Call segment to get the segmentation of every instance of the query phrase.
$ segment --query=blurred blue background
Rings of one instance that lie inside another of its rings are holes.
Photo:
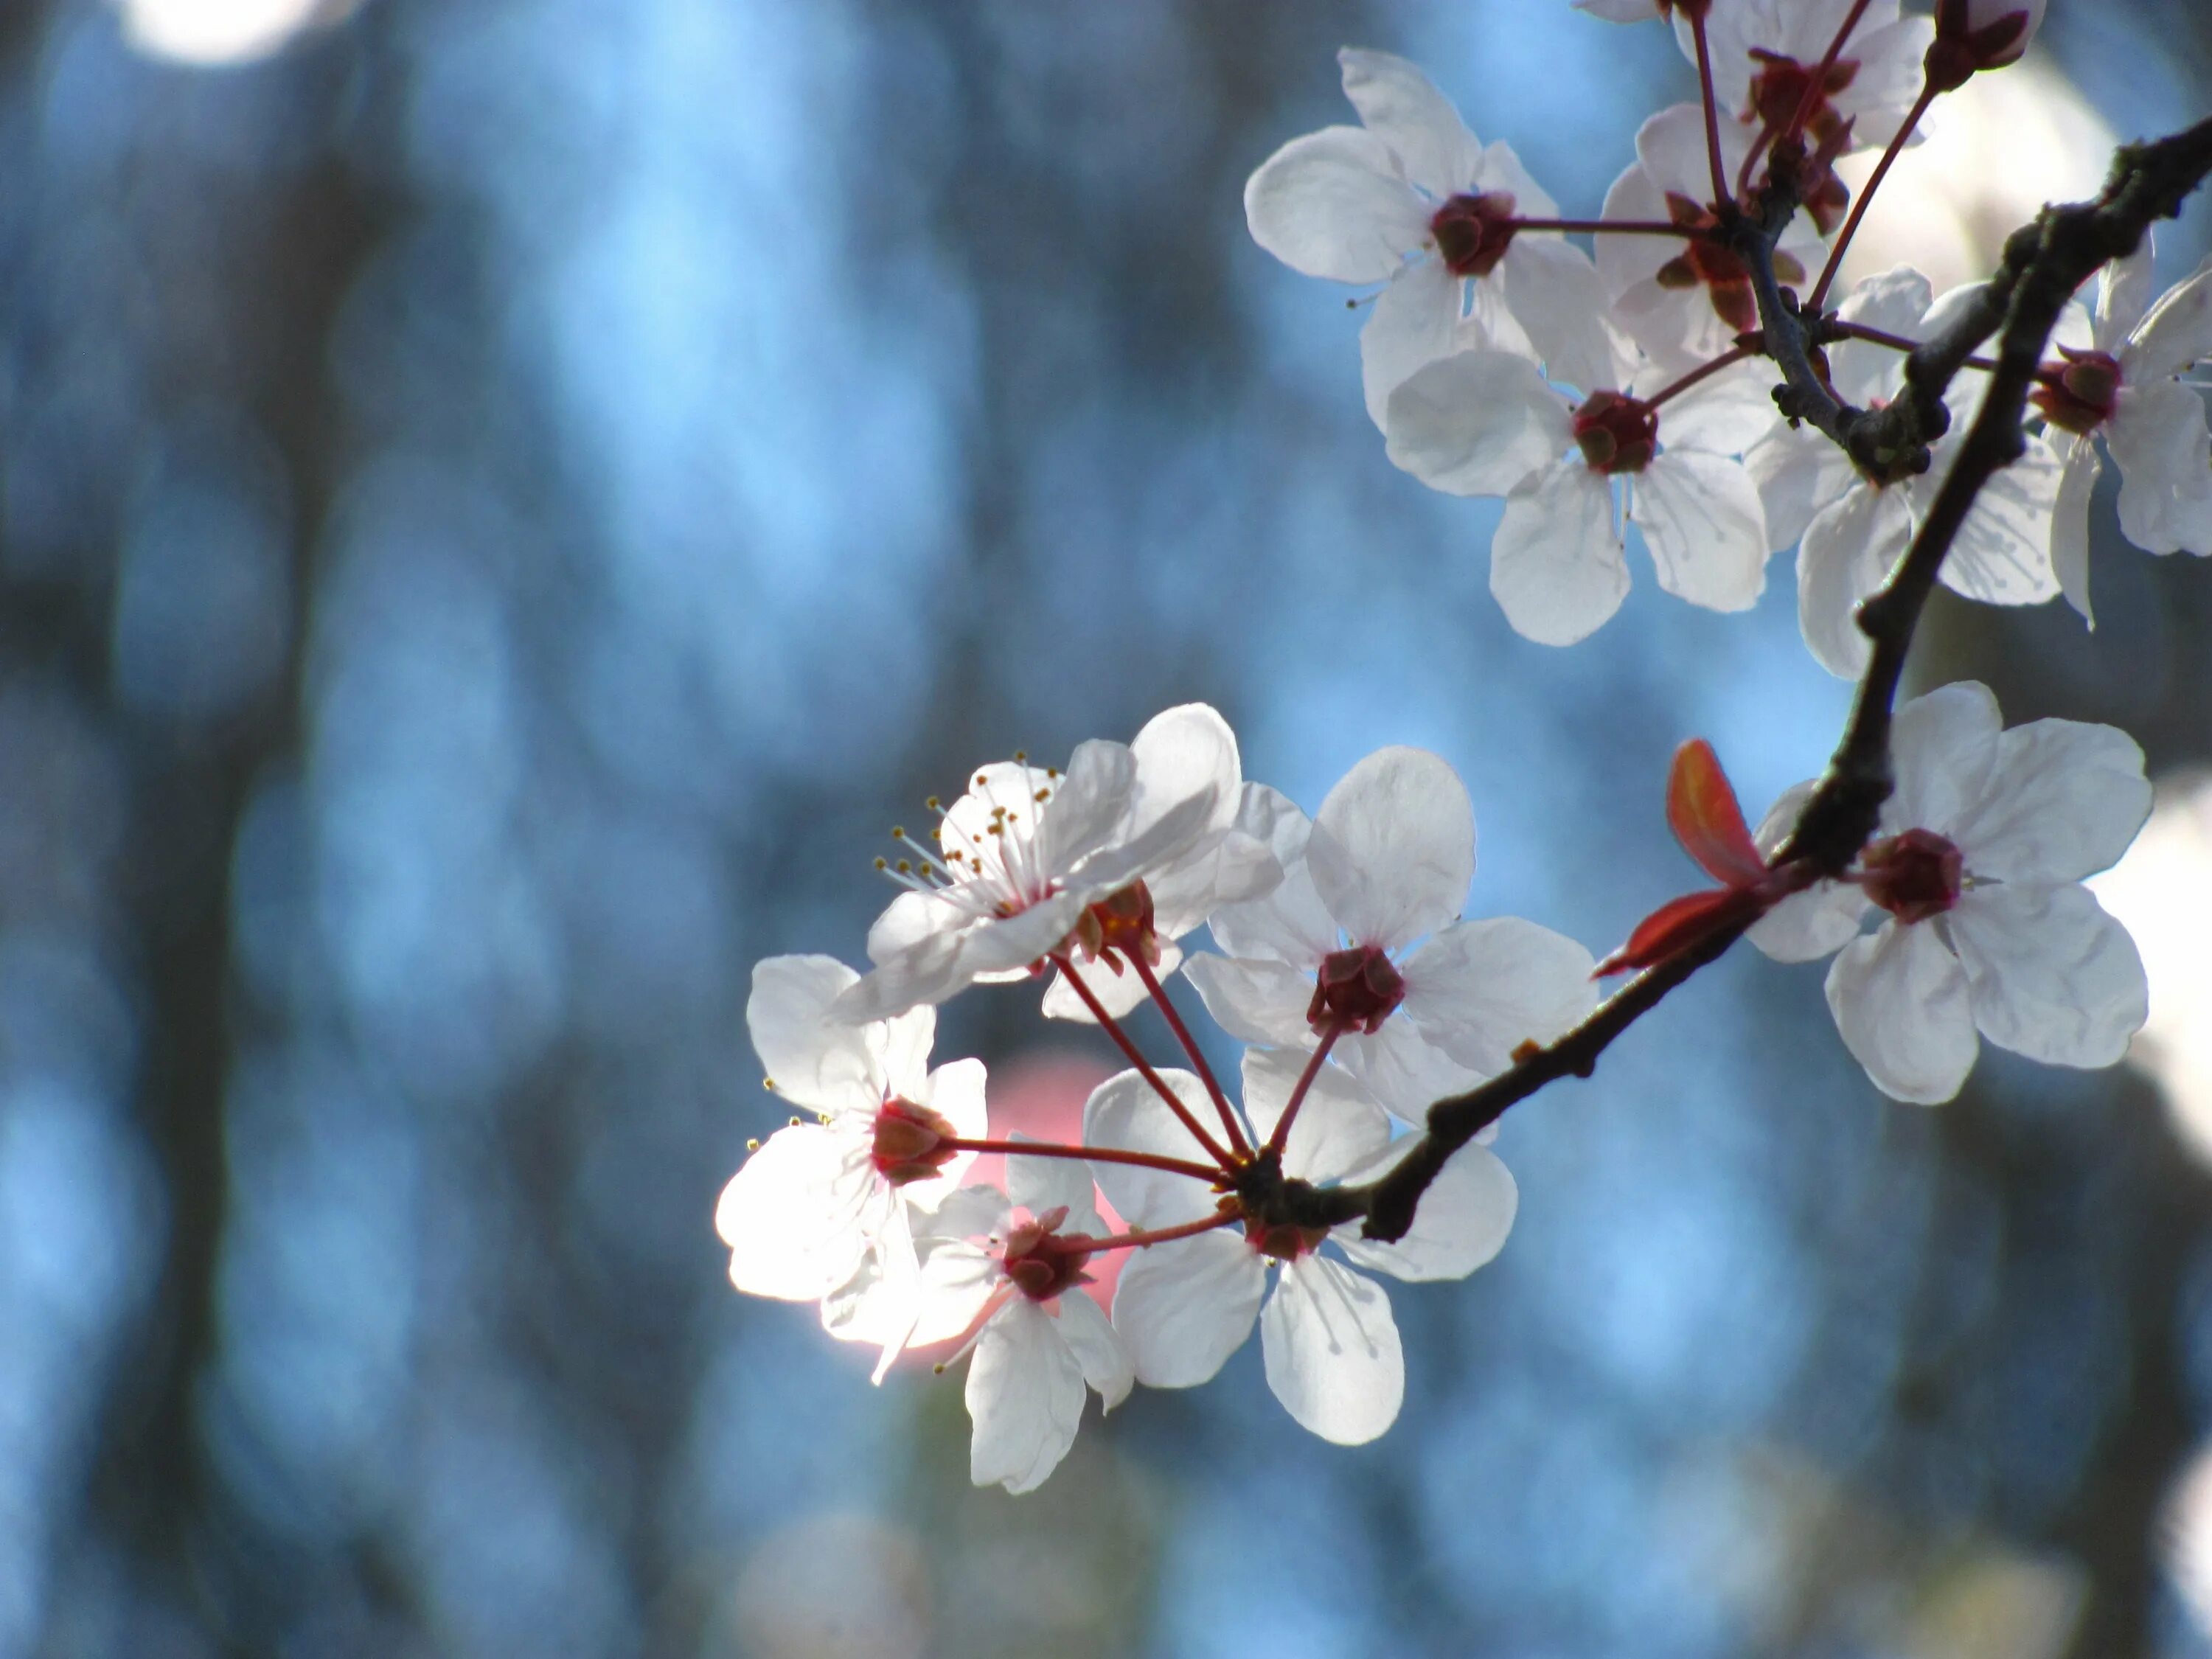
[[[879,1391],[804,1310],[732,1296],[709,1218],[747,1140],[777,1124],[741,1018],[750,963],[784,950],[860,956],[887,826],[988,757],[1064,752],[1194,696],[1231,716],[1252,775],[1313,806],[1346,766],[1385,742],[1431,746],[1466,776],[1482,833],[1474,912],[1532,915],[1601,950],[1692,878],[1658,820],[1666,759],[1684,736],[1711,737],[1754,808],[1822,761],[1845,702],[1798,644],[1787,560],[1747,620],[1666,600],[1642,565],[1624,616],[1571,652],[1514,637],[1486,592],[1490,507],[1432,495],[1390,468],[1359,404],[1354,313],[1249,244],[1242,181],[1285,138],[1346,117],[1331,53],[1346,41],[1408,52],[1576,213],[1595,212],[1641,117],[1693,84],[1663,31],[1613,29],[1547,0],[1316,5],[1010,0],[9,0],[0,22],[0,1656],[1363,1655],[1954,1659],[2212,1654],[2185,1471],[2212,1422],[2212,1189],[2142,1074],[2062,1074],[1987,1054],[1966,1097],[1935,1114],[1881,1102],[1835,1041],[1818,976],[1738,952],[1503,1132],[1523,1208],[1504,1257],[1470,1282],[1401,1293],[1410,1392],[1394,1432],[1356,1451],[1311,1441],[1276,1408],[1249,1350],[1195,1395],[1139,1394],[1030,1499],[969,1489],[957,1380],[899,1373]],[[2100,503],[2100,622],[1939,607],[1918,673],[1989,678],[2009,714],[2118,720],[2163,771],[2212,756],[2212,567],[2124,550]],[[2206,112],[2212,16],[2154,0],[2055,1],[2028,106],[2145,137]],[[948,1010],[939,1049],[991,1062],[1001,1128],[1053,1121],[1107,1068],[1099,1042],[1036,1021],[1033,994],[978,991]],[[1985,244],[2048,193],[2020,115],[1981,130],[2010,163],[1934,179]],[[2201,206],[2165,244],[2169,277],[2204,252]]]

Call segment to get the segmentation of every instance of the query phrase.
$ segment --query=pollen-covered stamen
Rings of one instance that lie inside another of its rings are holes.
[[[909,890],[938,896],[980,917],[1009,917],[1051,896],[1058,888],[1048,876],[1037,836],[1041,817],[1062,780],[1057,768],[1035,769],[1018,750],[1013,759],[974,773],[969,791],[948,808],[935,796],[926,803],[940,821],[926,844],[897,825],[890,832],[905,856],[876,860],[876,868]]]
[[[1506,252],[1517,228],[1514,216],[1516,197],[1510,191],[1489,191],[1478,194],[1459,194],[1448,198],[1431,216],[1431,234],[1444,266],[1453,276],[1478,277],[1489,275]]]
[[[1756,295],[1748,266],[1716,235],[1721,221],[1709,208],[1677,191],[1668,191],[1667,203],[1670,222],[1692,235],[1683,252],[1662,264],[1655,277],[1662,288],[1684,289],[1702,285],[1706,288],[1717,313],[1739,333],[1759,328]],[[1805,275],[1801,263],[1778,249],[1773,255],[1777,277],[1784,283],[1801,282]]]
[[[2060,345],[2061,361],[2045,364],[2039,374],[2039,383],[2030,399],[2053,425],[2076,434],[2086,434],[2104,423],[2114,412],[2123,377],[2120,366],[2112,355],[2096,350],[2077,351]]]
[[[1650,464],[1656,452],[1659,416],[1651,404],[1615,392],[1595,392],[1574,411],[1571,432],[1591,470],[1605,473],[1638,472]]]
[[[1964,859],[1958,847],[1948,839],[1921,828],[1870,844],[1863,855],[1857,879],[1869,898],[1907,924],[1922,921],[1955,907],[1965,884]]]
[[[1001,1261],[1006,1276],[1024,1294],[1035,1302],[1049,1302],[1079,1284],[1090,1282],[1090,1276],[1083,1271],[1092,1252],[1074,1237],[1061,1237],[1056,1230],[1066,1221],[1067,1208],[1060,1206],[1010,1230],[1005,1241]]]
[[[1070,939],[1086,960],[1103,959],[1113,973],[1121,974],[1125,960],[1157,969],[1163,957],[1154,927],[1154,905],[1148,889],[1140,878],[1086,908]]]
[[[878,1173],[894,1187],[936,1176],[957,1152],[955,1126],[929,1108],[895,1097],[884,1102],[876,1118],[871,1160]]]
[[[1308,1011],[1308,1023],[1317,1032],[1334,1028],[1356,1029],[1372,1035],[1406,998],[1406,986],[1402,976],[1381,947],[1357,946],[1331,953],[1319,964],[1314,994]]]

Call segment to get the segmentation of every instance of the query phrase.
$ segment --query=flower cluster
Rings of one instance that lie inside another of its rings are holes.
[[[831,1336],[875,1349],[877,1380],[909,1351],[966,1360],[974,1480],[1028,1491],[1066,1455],[1090,1391],[1109,1410],[1133,1389],[1204,1383],[1258,1329],[1268,1387],[1302,1427],[1347,1445],[1387,1430],[1406,1389],[1398,1331],[1382,1283],[1464,1278],[1504,1248],[1518,1193],[1489,1142],[1498,1114],[1555,1077],[1589,1070],[1611,1036],[1741,935],[1784,962],[1832,957],[1826,995],[1844,1046],[1889,1097],[1940,1103],[1961,1089],[1984,1039],[2048,1064],[2110,1065],[2146,1017],[2146,981],[2132,941],[2081,884],[2126,849],[2150,805],[2141,750],[2115,729],[2046,719],[2008,732],[1984,687],[1954,684],[1890,712],[1910,631],[1871,622],[1863,603],[1917,578],[1995,605],[2067,599],[2088,617],[2086,510],[2105,453],[2119,471],[2122,530],[2151,552],[2212,552],[2212,431],[2189,373],[2212,352],[2212,264],[2153,301],[2148,240],[2059,320],[2048,362],[2006,332],[2003,363],[1968,355],[1994,326],[1992,289],[1944,294],[1903,267],[1828,299],[1864,204],[1939,95],[2017,58],[2041,19],[2040,0],[1941,0],[1926,21],[1887,0],[1577,0],[1606,19],[1670,21],[1702,94],[1648,120],[1597,221],[1565,219],[1504,143],[1481,144],[1420,70],[1385,53],[1343,52],[1343,88],[1359,120],[1289,142],[1249,178],[1245,216],[1259,244],[1301,272],[1375,289],[1360,342],[1364,402],[1395,464],[1440,491],[1501,498],[1491,586],[1513,627],[1556,645],[1589,635],[1622,604],[1632,525],[1664,589],[1716,611],[1753,605],[1771,556],[1795,545],[1801,628],[1818,662],[1862,684],[1852,728],[1826,779],[1788,791],[1753,831],[1711,747],[1685,743],[1669,778],[1666,820],[1714,886],[1663,904],[1604,961],[1534,921],[1462,915],[1476,860],[1474,809],[1451,767],[1424,750],[1385,747],[1355,765],[1311,816],[1243,772],[1234,734],[1203,704],[1167,710],[1127,742],[1085,742],[1060,769],[1016,757],[983,766],[878,868],[902,890],[867,932],[866,973],[825,957],[779,957],[757,966],[747,1018],[772,1091],[801,1112],[756,1149],[724,1191],[716,1218],[738,1290],[817,1306]],[[938,1006],[980,983],[1037,981],[1044,1016],[1092,1024],[1127,1062],[1089,1097],[1077,1143],[994,1135],[980,1061],[928,1066]],[[1241,1056],[1230,1088],[1169,991],[1180,975]],[[1179,1052],[1156,1064],[1124,1025],[1149,1001]],[[2042,325],[2112,243],[2049,283]],[[1835,163],[1875,145],[1881,155],[1856,200]],[[1121,1255],[1109,1309],[1093,1292],[1093,1266]],[[1628,969],[1642,977],[1601,1006],[1593,982]],[[1004,1157],[1003,1185],[975,1178],[981,1154]]]
[[[1541,643],[1571,644],[1603,625],[1626,595],[1628,526],[1635,526],[1662,588],[1706,609],[1741,611],[1760,598],[1770,555],[1796,546],[1800,623],[1812,655],[1834,674],[1856,677],[1868,656],[1855,617],[1918,528],[1979,398],[1987,362],[1973,360],[1947,391],[1948,430],[1891,455],[1858,458],[1778,410],[1753,270],[1737,232],[1776,198],[1794,208],[1768,251],[1778,291],[1815,343],[1814,371],[1843,408],[1877,410],[1899,395],[1906,353],[1942,331],[1975,291],[1936,295],[1920,274],[1902,267],[1865,280],[1828,306],[1838,265],[1868,198],[1939,94],[2017,58],[2042,11],[2025,0],[1947,0],[1930,21],[1888,0],[1580,0],[1616,21],[1668,15],[1706,94],[1652,115],[1595,220],[1564,219],[1504,143],[1480,143],[1444,95],[1414,65],[1373,51],[1340,53],[1345,92],[1360,121],[1292,139],[1252,174],[1244,196],[1249,228],[1259,245],[1304,274],[1378,289],[1360,338],[1364,398],[1394,463],[1436,489],[1504,501],[1491,550],[1491,588],[1512,627]],[[2037,605],[2062,593],[2088,616],[2086,514],[2100,437],[2123,475],[2123,530],[2149,551],[2212,553],[2212,436],[2190,373],[2212,353],[2212,268],[2150,302],[2148,243],[2105,276],[2094,325],[2078,307],[2040,374],[2024,451],[1978,498],[1941,571],[1947,586],[1990,605]],[[1852,203],[1833,169],[1841,157],[1877,146],[1883,155],[1869,189]]]

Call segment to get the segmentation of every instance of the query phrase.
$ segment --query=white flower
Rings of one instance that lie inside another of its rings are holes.
[[[890,1020],[854,1024],[830,1017],[831,1005],[859,976],[828,957],[786,956],[757,963],[746,1013],[752,1039],[775,1094],[817,1115],[779,1130],[758,1147],[724,1188],[717,1206],[716,1229],[731,1250],[730,1279],[742,1292],[790,1300],[817,1300],[849,1281],[872,1255],[887,1277],[910,1278],[914,1270],[908,1206],[931,1209],[952,1190],[975,1155],[950,1143],[982,1136],[986,1130],[985,1067],[967,1059],[928,1071],[935,1010],[921,1006]]]
[[[1732,112],[1755,134],[1761,125],[1781,127],[1792,119],[1805,97],[1813,75],[1850,11],[1855,0],[1735,0],[1714,9],[1707,31],[1717,94],[1723,111]],[[1901,16],[1897,0],[1881,0],[1862,16],[1814,94],[1804,130],[1814,149],[1831,140],[1850,122],[1850,149],[1886,145],[1894,135],[1923,88],[1923,58],[1936,31],[1929,19]],[[1694,49],[1686,22],[1676,27],[1685,53],[1694,62]]]
[[[1065,775],[1017,759],[985,766],[972,775],[970,790],[945,810],[931,849],[897,830],[893,834],[914,853],[892,871],[908,888],[871,927],[866,948],[875,968],[838,1001],[837,1016],[852,1021],[883,1018],[922,1003],[939,1002],[979,980],[1020,979],[1069,939],[1089,907],[1133,883],[1181,866],[1221,840],[1241,799],[1235,745],[1217,714],[1201,705],[1188,705],[1154,718],[1131,745],[1096,739],[1079,745]]]
[[[1892,744],[1898,785],[1854,873],[1784,901],[1750,931],[1752,940],[1778,960],[1810,960],[1841,949],[1826,980],[1826,997],[1844,1042],[1881,1090],[1897,1099],[1931,1104],[1950,1099],[1962,1085],[1978,1053],[1978,1036],[2044,1063],[2094,1068],[2117,1062],[2147,1015],[2147,981],[2134,942],[2080,882],[2116,861],[2145,820],[2152,799],[2139,747],[2112,727],[2049,719],[2004,732],[1996,701],[1984,686],[1967,681],[1946,686],[1899,709]],[[1811,793],[1808,784],[1786,793],[1758,832],[1763,848],[1779,844]],[[1887,913],[1877,932],[1860,937],[1861,920],[1875,906]]]
[[[2121,476],[2118,509],[2122,532],[2133,544],[2154,553],[2212,554],[2212,439],[2199,391],[2177,377],[2212,355],[2212,259],[2146,308],[2152,277],[2152,241],[2148,234],[2136,252],[2106,267],[2093,324],[2081,329],[2076,307],[2059,333],[2061,360],[2045,366],[2045,382],[2032,399],[2048,418],[2062,464],[2050,544],[2057,579],[2074,608],[2089,617],[2087,507],[2100,468],[2094,440],[2100,436]]]
[[[1468,1146],[1454,1157],[1422,1198],[1412,1231],[1395,1245],[1362,1241],[1356,1221],[1327,1234],[1253,1222],[1146,1247],[1121,1270],[1113,1315],[1140,1381],[1155,1387],[1189,1387],[1208,1381],[1259,1322],[1268,1385],[1300,1425],[1337,1443],[1358,1444],[1379,1436],[1396,1418],[1405,1376],[1397,1330],[1383,1290],[1359,1267],[1413,1281],[1463,1277],[1496,1256],[1511,1227],[1518,1197],[1510,1172],[1484,1146]],[[1326,1064],[1316,1073],[1282,1147],[1283,1174],[1317,1183],[1373,1179],[1404,1151],[1392,1146],[1386,1115],[1347,1073]],[[1187,1130],[1135,1072],[1102,1085],[1085,1109],[1085,1144],[1189,1158],[1196,1149]],[[1092,1167],[1099,1185],[1129,1224],[1149,1231],[1201,1221],[1216,1209],[1213,1194],[1198,1182],[1140,1166],[1101,1162]],[[1243,1105],[1258,1140],[1273,1133],[1304,1067],[1305,1057],[1289,1050],[1248,1051],[1243,1066]],[[1162,1076],[1194,1111],[1206,1100],[1197,1078],[1174,1071]],[[1320,1254],[1326,1240],[1354,1266]],[[1273,1297],[1267,1295],[1270,1267],[1279,1269]]]
[[[1284,822],[1276,848],[1287,874],[1267,897],[1215,912],[1212,932],[1227,956],[1198,955],[1185,966],[1214,1019],[1231,1035],[1253,1042],[1306,1048],[1334,1032],[1332,1053],[1392,1106],[1433,1100],[1504,1069],[1523,1040],[1547,1041],[1572,1026],[1594,1003],[1590,955],[1575,942],[1519,918],[1457,921],[1474,866],[1474,822],[1465,789],[1449,766],[1432,753],[1390,747],[1365,757],[1334,787],[1310,824],[1299,814]]]
[[[1131,744],[1140,787],[1170,799],[1209,786],[1216,790],[1214,811],[1203,832],[1184,852],[1088,906],[1075,925],[1072,957],[1085,988],[1112,1018],[1129,1013],[1148,994],[1132,959],[1141,960],[1161,981],[1177,970],[1182,957],[1177,941],[1198,927],[1216,906],[1256,897],[1276,885],[1283,872],[1270,848],[1278,818],[1296,810],[1273,789],[1243,781],[1235,737],[1218,714],[1202,703],[1168,710],[1149,722]],[[1042,1001],[1046,1016],[1088,1022],[1095,1017],[1063,973],[1057,973]]]
[[[1248,224],[1258,245],[1303,274],[1351,283],[1387,283],[1361,335],[1366,406],[1379,428],[1389,392],[1422,364],[1468,345],[1493,345],[1542,357],[1559,379],[1586,386],[1608,358],[1603,294],[1589,258],[1556,232],[1517,229],[1516,217],[1556,218],[1558,210],[1502,142],[1482,147],[1442,93],[1414,65],[1385,53],[1346,49],[1339,53],[1345,89],[1364,126],[1334,126],[1291,140],[1254,172],[1244,191]]]
[[[1844,451],[1810,428],[1774,429],[1745,457],[1764,502],[1769,544],[1778,551],[1796,541],[1800,626],[1814,658],[1838,677],[1853,678],[1865,669],[1869,643],[1854,620],[1858,605],[1879,586],[1905,551],[1972,423],[1984,390],[1984,377],[1970,371],[1956,378],[1946,395],[1951,425],[1930,448],[1931,464],[1924,474],[1890,483],[1860,476]],[[2008,605],[2042,603],[2059,589],[2049,550],[2060,478],[2058,458],[2040,438],[2029,437],[2024,453],[1983,487],[1939,571],[1943,583],[1970,599]],[[1859,283],[1838,312],[1842,319],[1917,342],[1936,332],[1975,290],[1963,287],[1930,302],[1929,283],[1918,272],[1901,266]],[[1843,400],[1866,409],[1887,404],[1902,388],[1905,352],[1853,338],[1828,348],[1832,384]]]
[[[1716,241],[1615,232],[1595,237],[1595,264],[1615,319],[1645,350],[1670,368],[1709,360],[1732,348],[1738,334],[1759,326],[1749,267]],[[1602,217],[1614,220],[1672,222],[1690,229],[1709,228],[1718,222],[1711,210],[1711,173],[1702,106],[1684,103],[1650,117],[1637,134],[1638,160],[1617,179],[1605,198]],[[1798,282],[1825,257],[1820,236],[1809,216],[1800,213],[1785,230],[1776,249],[1776,271],[1784,283]],[[1753,135],[1731,121],[1719,129],[1723,167],[1732,178],[1750,148]]]
[[[910,1287],[889,1287],[872,1279],[858,1281],[825,1308],[825,1324],[842,1339],[887,1344],[885,1363],[901,1342],[924,1344],[966,1335],[962,1352],[972,1353],[964,1397],[972,1420],[971,1478],[976,1485],[1000,1484],[1017,1494],[1034,1489],[1052,1473],[1074,1441],[1088,1384],[1109,1411],[1127,1397],[1133,1381],[1127,1355],[1099,1304],[1081,1289],[1091,1253],[1084,1244],[1105,1235],[1087,1168],[1081,1160],[1016,1155],[1007,1158],[1008,1194],[981,1188],[963,1189],[940,1209],[940,1223],[921,1237],[921,1271]]]
[[[1756,376],[1728,374],[1693,387],[1661,409],[1611,389],[1611,376],[1577,405],[1548,384],[1532,364],[1510,354],[1475,350],[1434,362],[1408,380],[1390,398],[1388,430],[1389,459],[1433,487],[1455,494],[1504,495],[1507,506],[1491,546],[1491,590],[1516,631],[1545,644],[1579,641],[1613,616],[1630,586],[1625,551],[1625,524],[1638,524],[1662,588],[1703,607],[1726,611],[1749,608],[1764,589],[1768,536],[1759,493],[1743,464],[1732,456],[1773,422],[1773,409]]]

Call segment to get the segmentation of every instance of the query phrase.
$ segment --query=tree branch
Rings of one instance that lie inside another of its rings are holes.
[[[1906,654],[1943,560],[1983,487],[2025,451],[2022,419],[2043,355],[2067,300],[2100,265],[2131,252],[2154,220],[2176,216],[2185,198],[2212,172],[2212,119],[2164,140],[2122,149],[2103,192],[2091,203],[2051,207],[2008,240],[1998,272],[1941,332],[1908,356],[1905,394],[1881,410],[1857,410],[1837,399],[1812,359],[1820,334],[1773,276],[1772,247],[1795,210],[1786,169],[1731,233],[1753,270],[1766,350],[1786,377],[1776,400],[1785,414],[1809,422],[1844,447],[1863,471],[1887,480],[1926,469],[1926,443],[1948,424],[1942,393],[1974,350],[2002,328],[1996,363],[1978,413],[1913,540],[1885,584],[1863,605],[1857,621],[1873,646],[1844,732],[1797,827],[1772,862],[1808,864],[1822,877],[1842,874],[1873,833],[1893,787],[1889,747],[1892,712]],[[1725,953],[1749,925],[1740,922],[1637,976],[1563,1037],[1529,1050],[1498,1077],[1430,1106],[1424,1133],[1388,1174],[1371,1182],[1325,1188],[1274,1177],[1257,1183],[1253,1196],[1293,1225],[1329,1227],[1364,1217],[1364,1237],[1385,1243],[1405,1236],[1423,1195],[1452,1156],[1513,1105],[1565,1076],[1589,1076],[1609,1043],[1686,980]]]

